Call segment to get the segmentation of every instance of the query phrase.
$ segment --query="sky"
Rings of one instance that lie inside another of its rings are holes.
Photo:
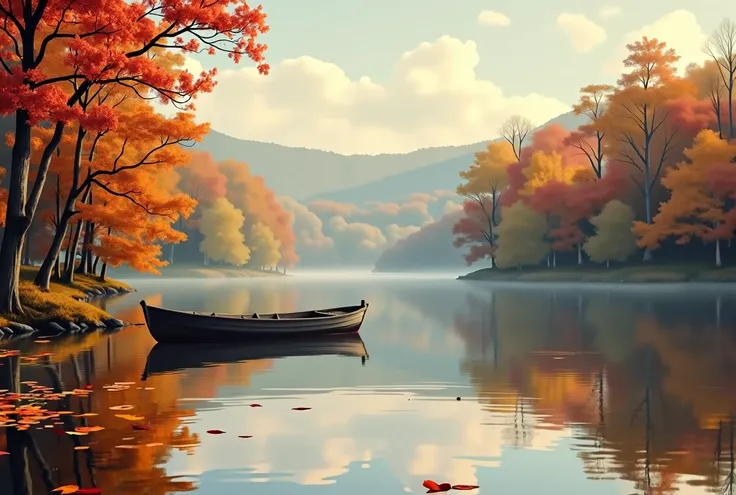
[[[703,44],[724,17],[736,18],[736,3],[730,0],[700,0],[634,1],[526,0],[504,3],[493,0],[349,0],[312,0],[304,3],[291,0],[261,0],[272,30],[262,38],[269,46],[267,57],[273,71],[267,76],[258,76],[251,62],[235,65],[224,56],[192,58],[187,62],[192,71],[218,66],[218,87],[197,101],[198,119],[211,122],[213,129],[238,138],[352,154],[402,153],[429,147],[467,144],[496,137],[499,126],[511,115],[520,114],[538,125],[571,109],[583,86],[593,83],[614,83],[622,70],[627,44],[646,35],[665,41],[682,56],[680,67],[704,60]]]

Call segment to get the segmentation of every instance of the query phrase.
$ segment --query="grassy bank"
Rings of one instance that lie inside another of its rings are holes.
[[[107,313],[91,304],[77,300],[86,298],[88,293],[95,290],[113,289],[117,291],[127,291],[131,288],[123,283],[113,280],[101,282],[95,277],[75,275],[73,284],[51,283],[49,292],[42,292],[33,282],[39,267],[21,267],[20,298],[26,311],[26,315],[0,315],[0,326],[5,326],[11,321],[33,326],[41,322],[50,321],[64,321],[78,323],[93,323],[109,317]]]
[[[243,268],[211,267],[195,266],[175,266],[165,267],[161,269],[161,275],[142,273],[128,269],[122,269],[110,270],[109,273],[118,278],[159,278],[163,277],[168,278],[249,278],[279,276],[286,276],[282,273],[273,271],[266,271]]]
[[[479,270],[460,277],[458,279],[467,280],[537,282],[592,282],[625,283],[710,282],[736,282],[736,267],[722,268],[718,269],[701,265],[638,265],[632,266],[606,268],[594,266],[549,268],[545,267],[533,267],[520,270],[512,269],[494,269],[488,268]]]

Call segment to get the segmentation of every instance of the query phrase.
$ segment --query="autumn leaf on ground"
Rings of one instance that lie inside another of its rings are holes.
[[[64,495],[68,495],[76,493],[79,491],[79,487],[76,485],[65,485],[56,488],[52,490],[52,492],[56,492],[61,494]]]
[[[217,435],[226,433],[223,431],[218,429],[214,429],[212,430],[207,430],[208,435],[209,434],[212,434]]]
[[[302,411],[311,410],[311,407],[295,407],[291,409],[295,411]]]

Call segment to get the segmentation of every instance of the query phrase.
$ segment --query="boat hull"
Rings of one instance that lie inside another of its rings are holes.
[[[352,306],[305,312],[281,314],[277,319],[271,314],[265,314],[256,318],[244,315],[221,315],[183,312],[151,306],[141,301],[144,317],[151,336],[159,343],[215,343],[247,341],[269,338],[297,338],[309,336],[350,334],[357,332],[362,324],[369,304],[364,302],[359,306]]]
[[[300,356],[334,356],[361,357],[364,362],[369,357],[362,339],[357,333],[339,335],[329,335],[310,338],[276,339],[262,339],[245,343],[199,344],[194,353],[188,344],[167,344],[157,343],[149,352],[143,376],[143,380],[153,375],[239,362]]]

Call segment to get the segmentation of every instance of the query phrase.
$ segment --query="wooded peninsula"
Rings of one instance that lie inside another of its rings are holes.
[[[588,121],[572,133],[554,124],[531,133],[532,124],[519,116],[510,118],[500,130],[501,137],[476,154],[474,163],[462,173],[457,192],[466,198],[462,217],[454,224],[455,246],[465,248],[467,265],[486,259],[491,266],[462,278],[501,280],[612,281],[736,281],[736,270],[724,267],[736,264],[736,247],[733,242],[736,227],[736,129],[734,121],[734,85],[736,81],[736,23],[726,18],[703,47],[710,58],[703,65],[691,64],[681,76],[675,67],[680,57],[661,40],[645,38],[628,45],[624,72],[615,85],[595,84],[584,87],[573,111]]]

